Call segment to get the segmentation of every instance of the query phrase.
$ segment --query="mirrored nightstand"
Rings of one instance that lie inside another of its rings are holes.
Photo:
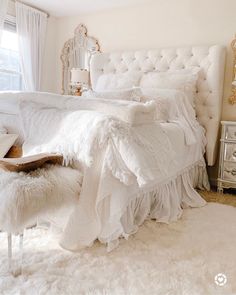
[[[236,122],[232,121],[222,121],[221,123],[222,125],[220,152],[219,171],[217,184],[217,188],[219,193],[223,193],[223,189],[226,188],[236,188]]]

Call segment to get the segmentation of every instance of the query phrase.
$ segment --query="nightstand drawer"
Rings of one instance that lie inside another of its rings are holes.
[[[225,139],[230,140],[236,140],[236,125],[228,125],[227,127],[226,125],[225,138]]]
[[[236,163],[229,163],[225,162],[224,164],[223,177],[224,180],[232,181],[236,182]]]
[[[224,160],[236,162],[236,143],[225,143],[224,159]]]
[[[219,162],[218,185],[217,183],[218,188],[217,188],[219,193],[223,193],[223,189],[226,188],[236,188],[236,121],[222,121],[221,123],[222,125],[221,138],[220,157]]]

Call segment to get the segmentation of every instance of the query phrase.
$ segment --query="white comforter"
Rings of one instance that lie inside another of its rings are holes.
[[[203,152],[204,138],[201,128],[195,130],[197,146],[192,149],[193,157],[179,160],[175,158],[175,147],[170,141],[162,125],[157,122],[150,124],[142,124],[135,126],[109,114],[109,108],[107,108],[107,114],[93,111],[87,106],[76,103],[72,107],[71,103],[76,101],[63,97],[63,104],[61,101],[60,109],[49,106],[42,106],[29,102],[21,104],[21,118],[24,126],[25,138],[23,149],[25,155],[43,152],[58,152],[62,153],[66,162],[73,162],[83,168],[84,179],[79,203],[71,216],[65,216],[61,225],[63,229],[61,245],[68,249],[75,250],[82,246],[89,246],[98,238],[103,242],[111,244],[118,239],[121,235],[125,236],[126,232],[121,221],[128,205],[139,195],[155,191],[159,185],[176,178],[181,169],[185,169],[200,161],[204,167]],[[158,212],[161,221],[168,222],[179,218],[182,210],[180,206],[181,202],[187,205],[200,206],[204,205],[204,201],[196,194],[192,192],[194,196],[192,201],[181,201],[176,199],[173,204],[164,205],[171,208],[163,208],[163,212]],[[126,118],[132,117],[133,107],[121,110]],[[143,110],[143,107],[135,108],[136,115]],[[151,113],[152,108],[144,113]],[[170,209],[171,213],[166,214]],[[102,102],[97,102],[99,106]],[[116,115],[113,110],[112,115]]]

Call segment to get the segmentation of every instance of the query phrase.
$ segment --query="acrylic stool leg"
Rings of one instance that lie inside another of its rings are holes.
[[[14,276],[18,276],[22,274],[23,255],[23,234],[22,232],[19,236],[19,255],[17,255],[18,257],[14,259],[14,263],[13,264],[13,259],[12,240],[12,234],[9,234],[8,232],[8,268],[10,273]]]
[[[19,269],[20,275],[22,272],[23,256],[23,241],[24,233],[21,233],[19,236],[19,246],[20,262],[19,260],[20,265]]]
[[[8,264],[9,272],[13,271],[12,270],[12,235],[8,233]]]

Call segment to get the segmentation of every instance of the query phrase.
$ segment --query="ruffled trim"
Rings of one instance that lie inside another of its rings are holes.
[[[157,185],[156,187],[151,190],[144,190],[130,200],[124,213],[120,217],[120,222],[117,224],[117,215],[111,219],[116,219],[116,228],[113,233],[105,234],[110,239],[106,239],[102,234],[99,238],[100,242],[107,243],[107,250],[110,251],[118,246],[118,238],[123,236],[127,239],[133,233],[137,232],[139,226],[147,219],[154,219],[158,222],[168,223],[176,221],[182,216],[183,209],[189,207],[203,207],[206,203],[194,188],[204,189],[209,190],[210,188],[208,178],[204,161],[201,161],[181,171],[176,177],[172,179]],[[110,219],[110,224],[113,223]],[[112,227],[107,226],[111,229]]]

